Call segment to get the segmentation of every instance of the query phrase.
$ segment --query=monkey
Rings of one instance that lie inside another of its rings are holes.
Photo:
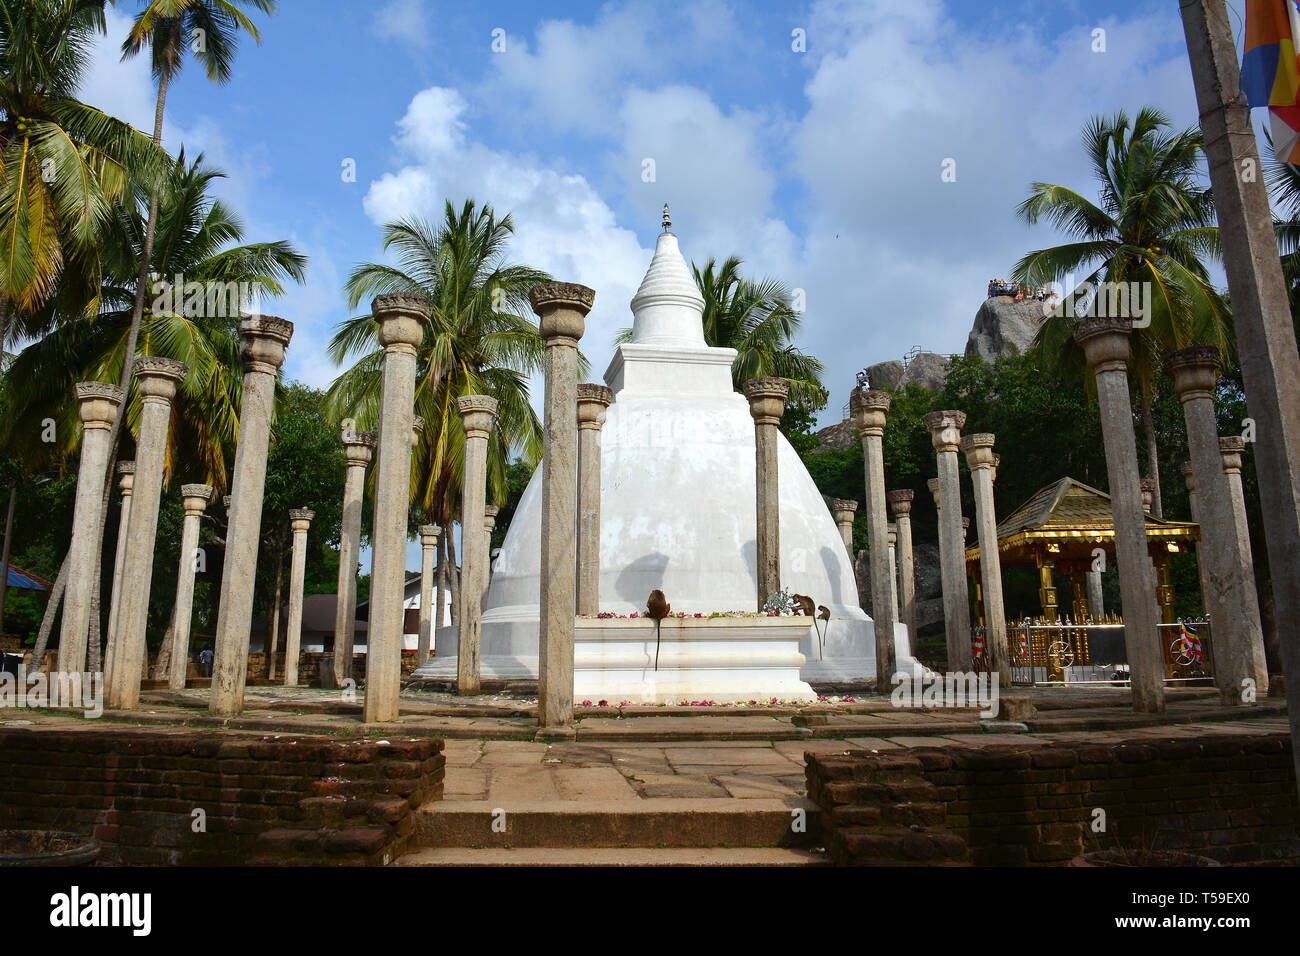
[[[649,616],[655,620],[656,638],[655,671],[658,667],[660,643],[660,629],[662,619],[668,616],[671,610],[671,606],[667,601],[662,590],[654,588],[649,595],[646,608]]]

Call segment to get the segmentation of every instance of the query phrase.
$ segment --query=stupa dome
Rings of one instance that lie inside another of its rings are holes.
[[[706,346],[702,326],[703,301],[673,233],[664,229],[642,284],[632,300],[633,342],[618,347],[603,378],[614,394],[603,430],[599,610],[621,614],[643,611],[651,589],[662,589],[675,612],[754,611],[756,600],[755,433],[747,399],[733,388],[731,371],[735,350]],[[858,603],[853,562],[823,498],[796,452],[783,436],[778,436],[781,584],[786,590],[807,595],[832,612],[823,649],[812,627],[799,645],[805,661],[799,676],[809,682],[859,682],[875,679],[873,625]],[[481,674],[485,680],[537,678],[540,575],[541,468],[525,490],[494,566],[482,620]],[[456,628],[446,626],[437,631],[434,655],[415,676],[446,679],[456,677]],[[904,626],[895,635],[900,670],[912,668]],[[589,355],[597,343],[585,343]]]

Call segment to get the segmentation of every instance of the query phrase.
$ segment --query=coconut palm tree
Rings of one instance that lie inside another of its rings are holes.
[[[1079,284],[1067,292],[1076,315],[1085,312],[1090,300],[1078,287],[1084,284],[1139,282],[1149,291],[1150,325],[1133,329],[1131,366],[1139,389],[1150,476],[1158,481],[1153,513],[1160,515],[1158,452],[1152,403],[1163,352],[1195,344],[1215,345],[1226,352],[1232,347],[1228,307],[1209,279],[1205,263],[1221,255],[1211,192],[1202,183],[1200,130],[1173,131],[1169,119],[1160,111],[1146,106],[1132,120],[1122,111],[1111,117],[1093,117],[1084,128],[1083,145],[1101,192],[1096,203],[1064,185],[1032,182],[1030,195],[1016,210],[1030,226],[1045,220],[1075,241],[1028,253],[1015,265],[1013,276],[1031,287],[1077,278]],[[1086,377],[1082,354],[1070,335],[1074,320],[1065,308],[1052,311],[1039,329],[1033,348],[1046,367],[1066,377]]]
[[[702,268],[692,262],[693,277],[705,301],[703,316],[704,337],[708,346],[733,348],[738,352],[732,367],[734,386],[738,391],[745,380],[774,375],[790,382],[789,400],[817,408],[825,404],[826,394],[820,380],[824,367],[819,360],[803,353],[791,343],[801,325],[800,315],[793,307],[793,295],[787,287],[773,276],[751,281],[740,274],[741,258],[731,255],[719,266],[713,257]],[[632,330],[625,327],[616,336],[616,344],[631,342]]]
[[[78,435],[76,402],[70,400],[74,382],[119,380],[127,358],[136,280],[142,255],[149,198],[137,189],[131,208],[121,205],[99,245],[109,272],[100,297],[104,307],[94,319],[59,319],[52,330],[18,354],[4,374],[12,397],[0,427],[0,447],[25,457],[31,469],[73,456]],[[175,358],[190,369],[174,400],[166,460],[167,476],[183,474],[223,490],[226,486],[225,459],[236,442],[243,373],[237,329],[239,302],[226,295],[181,296],[160,281],[142,321],[135,354]],[[204,164],[202,155],[189,164],[182,152],[165,186],[157,191],[158,253],[153,263],[160,276],[182,275],[199,290],[240,290],[246,295],[271,298],[283,295],[287,281],[303,282],[307,260],[285,241],[243,243],[243,226],[227,206],[207,193],[210,185],[224,174]],[[122,416],[132,437],[139,433],[140,398],[132,391]],[[32,439],[47,416],[58,422],[56,443],[46,444]],[[49,636],[43,621],[41,637]]]
[[[418,352],[415,410],[426,422],[413,462],[412,508],[426,520],[449,528],[459,513],[464,439],[455,398],[470,394],[487,394],[499,400],[498,419],[487,448],[489,498],[503,505],[508,494],[506,472],[512,452],[534,463],[541,454],[541,425],[528,400],[527,376],[541,370],[545,344],[529,315],[528,292],[533,285],[551,280],[544,271],[507,262],[507,243],[514,230],[510,214],[498,219],[492,208],[467,199],[459,213],[447,201],[442,222],[436,226],[421,219],[404,219],[384,226],[384,250],[395,254],[397,265],[363,263],[354,268],[345,286],[351,308],[382,293],[407,292],[422,295],[433,303],[432,318]],[[360,358],[331,385],[326,405],[335,420],[353,419],[359,429],[373,427],[379,419],[383,354],[374,317],[367,313],[339,324],[329,352],[339,366],[355,354]],[[455,549],[451,533],[440,536],[439,568],[455,565]],[[458,581],[450,575],[454,610],[458,601]]]
[[[1266,180],[1274,209],[1274,226],[1278,240],[1282,269],[1288,292],[1291,310],[1298,337],[1300,337],[1300,168],[1277,158],[1271,135],[1265,130],[1268,148],[1262,157]]]
[[[88,68],[94,38],[105,31],[104,0],[0,0],[0,360],[10,339],[39,333],[39,324],[31,325],[31,315],[63,291],[81,299],[89,316],[94,314],[101,274],[95,249],[98,232],[111,215],[112,203],[122,196],[131,178],[158,174],[169,162],[161,150],[152,149],[146,135],[82,102],[75,96]]]

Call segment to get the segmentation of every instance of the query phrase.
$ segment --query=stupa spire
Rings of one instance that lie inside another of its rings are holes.
[[[633,343],[696,348],[705,347],[702,323],[704,300],[678,247],[678,237],[669,230],[672,224],[669,207],[665,203],[662,216],[663,231],[659,234],[654,255],[647,271],[630,305],[634,315]]]

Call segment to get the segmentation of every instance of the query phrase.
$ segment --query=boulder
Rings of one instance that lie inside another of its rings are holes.
[[[1011,296],[997,296],[985,300],[977,312],[965,351],[966,356],[978,355],[991,365],[998,357],[1016,354],[1025,351],[1032,342],[1045,317],[1045,308],[1051,308],[1048,302],[1033,300],[1016,301]]]
[[[868,375],[870,389],[897,389],[904,377],[905,369],[903,362],[896,359],[870,365],[866,370]]]
[[[820,443],[818,450],[822,450],[831,448],[840,449],[853,447],[858,441],[858,434],[852,419],[847,419],[839,423],[823,428],[816,432],[816,436]]]
[[[932,391],[936,391],[942,388],[948,371],[949,359],[945,356],[930,352],[919,352],[908,363],[899,383],[899,388],[914,383]]]

